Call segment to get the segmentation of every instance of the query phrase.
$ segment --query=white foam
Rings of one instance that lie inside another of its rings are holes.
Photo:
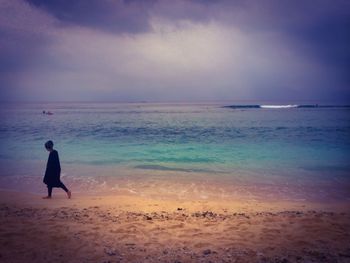
[[[297,105],[260,105],[261,108],[278,109],[283,108],[295,108],[299,106]]]

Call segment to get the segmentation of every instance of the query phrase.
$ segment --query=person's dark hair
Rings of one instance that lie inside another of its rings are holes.
[[[45,148],[48,149],[52,149],[54,144],[53,145],[53,141],[50,140],[45,143]]]

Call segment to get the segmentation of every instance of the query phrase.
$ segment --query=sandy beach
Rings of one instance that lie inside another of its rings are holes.
[[[337,203],[273,202],[234,200],[230,201],[210,200],[166,200],[128,195],[87,195],[75,194],[69,201],[64,194],[57,192],[51,200],[43,200],[40,195],[0,191],[0,262],[7,262],[350,262],[350,209],[348,203]]]
[[[271,0],[148,0],[0,0],[0,263],[306,263],[350,263],[350,0],[285,1]]]

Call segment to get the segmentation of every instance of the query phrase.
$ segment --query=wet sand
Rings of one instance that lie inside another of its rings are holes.
[[[350,207],[348,202],[326,203],[265,201],[223,200],[183,200],[154,198],[123,194],[103,195],[90,195],[74,194],[70,201],[63,193],[55,193],[52,200],[43,200],[39,195],[6,191],[0,191],[0,262],[7,262],[350,262]]]

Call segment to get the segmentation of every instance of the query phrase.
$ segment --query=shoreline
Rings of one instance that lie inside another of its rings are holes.
[[[350,212],[350,201],[346,200],[341,200],[325,202],[322,200],[318,201],[296,200],[245,199],[244,197],[224,200],[218,197],[214,198],[205,199],[194,197],[188,199],[178,198],[174,196],[168,196],[162,197],[159,195],[142,196],[125,191],[126,192],[106,192],[108,193],[94,192],[89,193],[73,192],[72,198],[68,199],[64,191],[55,187],[57,192],[53,193],[53,197],[47,201],[41,198],[47,194],[43,190],[43,194],[17,191],[17,190],[0,189],[0,204],[3,204],[43,208],[78,207],[83,208],[89,207],[93,205],[106,206],[106,207],[115,206],[119,208],[124,208],[136,210],[148,211],[143,209],[147,206],[151,206],[156,203],[164,210],[171,211],[180,205],[186,206],[188,210],[195,212],[197,210],[209,209],[213,211],[218,212],[223,209],[235,212],[262,212],[270,211],[277,212],[288,210],[302,211],[317,210],[327,212]]]
[[[73,193],[73,199],[67,199],[63,191],[55,194],[51,200],[43,200],[40,195],[7,191],[0,191],[0,258],[2,262],[164,262],[348,262],[350,255],[350,207],[348,202],[340,203],[272,202],[235,200],[222,202],[218,200],[175,200],[152,198],[144,198],[132,195],[83,195]]]
[[[149,170],[137,170],[133,169],[113,171],[115,175],[105,175],[102,170],[94,176],[88,175],[78,165],[80,176],[73,171],[63,173],[61,177],[64,184],[74,192],[81,196],[88,195],[135,195],[144,198],[154,198],[171,200],[175,199],[180,200],[217,200],[223,202],[229,202],[233,200],[249,200],[253,202],[273,202],[277,200],[289,203],[293,202],[320,203],[350,203],[349,180],[344,178],[334,178],[330,180],[321,177],[315,178],[302,178],[302,174],[292,177],[288,177],[271,175],[267,176],[263,175],[259,178],[239,173],[223,176],[215,174]],[[1,190],[7,190],[46,195],[46,185],[42,183],[42,176],[36,175],[5,175],[0,177]],[[60,189],[54,188],[53,194],[60,193]]]

